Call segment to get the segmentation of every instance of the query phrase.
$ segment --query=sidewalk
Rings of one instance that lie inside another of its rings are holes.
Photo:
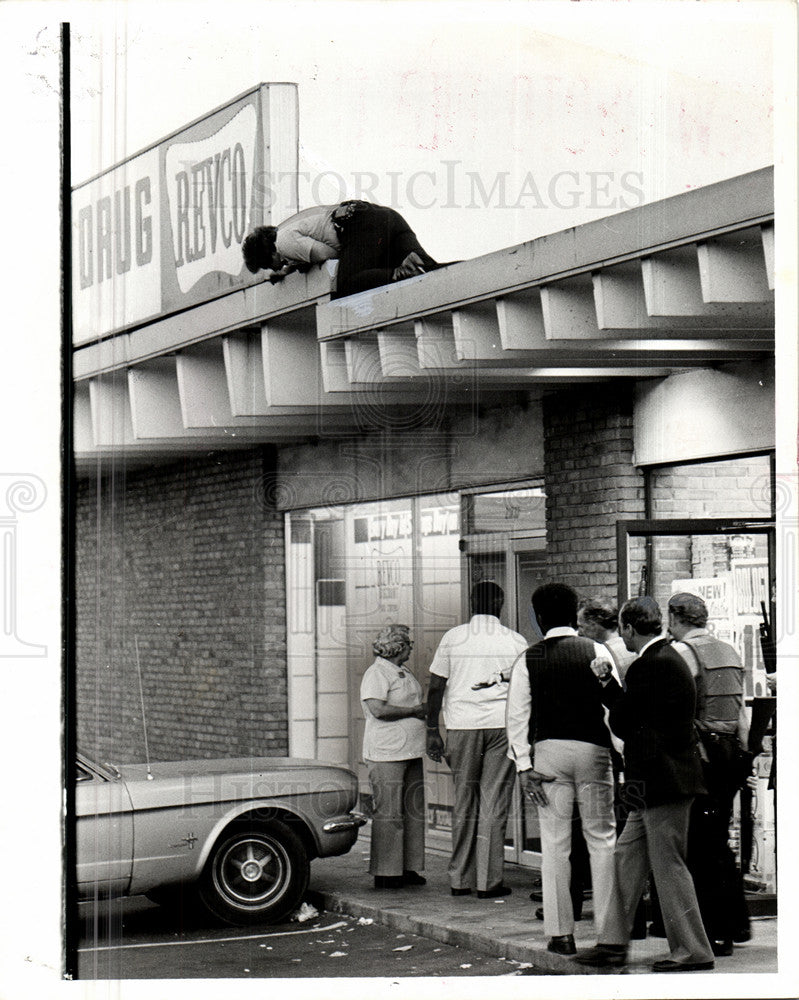
[[[512,894],[499,900],[480,900],[475,896],[451,897],[447,875],[447,856],[428,850],[426,876],[429,884],[395,891],[374,889],[372,877],[368,875],[369,828],[365,826],[352,850],[346,856],[313,860],[308,897],[318,908],[376,920],[406,933],[415,933],[449,944],[468,946],[484,953],[529,964],[536,969],[554,974],[609,974],[606,970],[580,966],[568,958],[547,952],[543,923],[534,917],[538,903],[529,900],[530,891],[539,884],[539,873],[513,865],[505,865],[505,884],[512,888]],[[777,973],[777,917],[752,918],[752,941],[735,946],[733,956],[716,959],[715,972],[703,974]],[[625,973],[650,973],[652,961],[668,956],[666,939],[649,938],[631,942],[630,957]],[[586,900],[583,919],[575,925],[575,939],[578,951],[596,944],[590,900]]]

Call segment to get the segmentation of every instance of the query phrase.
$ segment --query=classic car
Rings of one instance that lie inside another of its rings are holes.
[[[307,888],[311,861],[315,857],[345,854],[353,845],[365,817],[352,811],[358,799],[357,777],[345,767],[308,760],[285,758],[243,758],[119,765],[98,764],[78,754],[76,778],[76,874],[79,898],[143,894],[164,906],[196,898],[217,918],[232,924],[280,921],[299,905]]]

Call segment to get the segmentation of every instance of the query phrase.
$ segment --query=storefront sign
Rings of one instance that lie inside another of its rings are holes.
[[[410,538],[412,534],[412,511],[401,511],[377,514],[355,518],[353,523],[354,533],[354,539],[356,543]]]
[[[731,644],[737,649],[744,667],[746,697],[766,695],[765,671],[760,640],[759,625],[762,619],[759,613],[760,601],[767,601],[767,560],[731,560],[731,570],[713,578],[679,579],[672,582],[672,593],[685,592],[696,594],[704,600],[709,612],[707,628],[717,638]]]
[[[719,639],[728,642],[732,642],[732,624],[733,614],[731,596],[731,582],[729,573],[723,573],[716,577],[673,580],[672,585],[672,594],[683,592],[691,593],[701,597],[708,609],[707,629]]]
[[[255,226],[280,221],[297,211],[296,183],[298,164],[296,84],[269,84],[257,88],[72,191],[74,340],[76,345],[174,312],[259,281],[245,269],[240,248],[245,235]]]

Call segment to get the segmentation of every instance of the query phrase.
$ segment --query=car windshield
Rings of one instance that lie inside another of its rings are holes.
[[[79,753],[77,756],[77,776],[79,781],[87,774],[93,772],[102,777],[108,780],[114,780],[119,777],[119,773],[113,764],[106,763],[100,764],[83,754]]]

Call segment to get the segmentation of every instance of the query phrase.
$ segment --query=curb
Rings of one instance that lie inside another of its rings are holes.
[[[307,893],[307,898],[317,909],[359,917],[368,917],[404,933],[412,933],[450,945],[468,947],[493,957],[504,958],[529,965],[537,971],[558,975],[575,974],[577,968],[568,957],[554,954],[536,946],[494,938],[469,930],[450,926],[421,917],[413,917],[388,905],[375,905],[332,893],[311,891]],[[584,967],[579,970],[582,974],[606,974],[606,970]]]

